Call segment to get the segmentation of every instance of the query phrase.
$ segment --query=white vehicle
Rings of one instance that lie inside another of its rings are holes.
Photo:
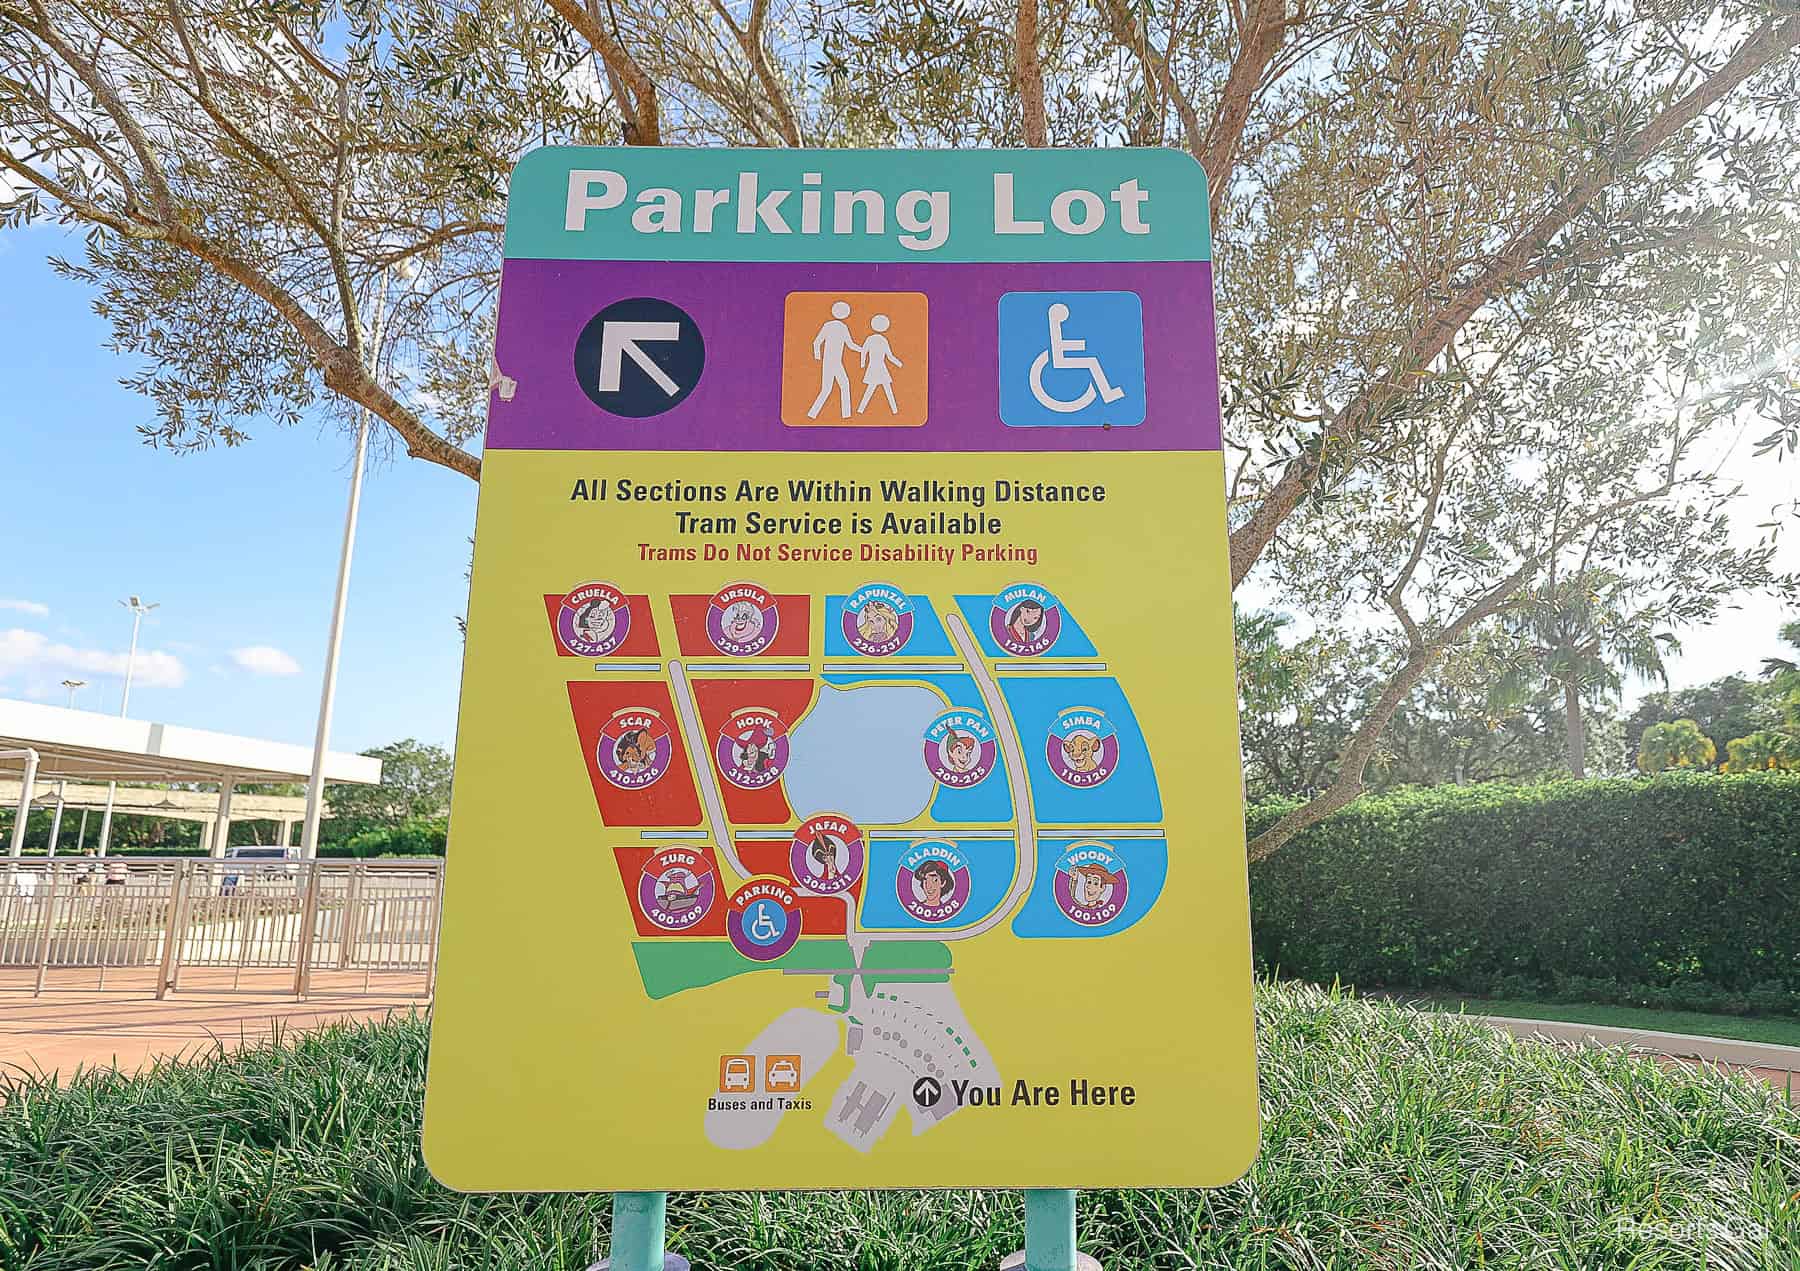
[[[767,1076],[767,1088],[773,1090],[798,1089],[800,1083],[798,1070],[792,1062],[782,1058],[770,1065]]]
[[[738,1090],[750,1091],[753,1087],[753,1068],[750,1060],[740,1057],[734,1057],[725,1062],[723,1084],[725,1091]]]
[[[296,860],[300,852],[297,847],[284,847],[277,845],[242,845],[226,848],[225,858],[231,860]],[[231,894],[236,890],[242,877],[235,873],[225,874],[221,884],[221,894]],[[283,873],[294,873],[291,868]]]

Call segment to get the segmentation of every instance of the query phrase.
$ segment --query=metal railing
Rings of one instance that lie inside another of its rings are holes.
[[[432,993],[444,867],[441,859],[292,861],[203,858],[83,858],[0,861],[0,988],[153,989],[159,998],[175,990],[268,993],[276,988],[303,997],[316,988],[334,993],[392,993],[422,979],[422,996]]]

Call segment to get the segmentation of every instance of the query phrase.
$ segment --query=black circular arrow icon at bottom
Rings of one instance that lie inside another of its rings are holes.
[[[936,1079],[928,1076],[918,1078],[913,1086],[912,1093],[915,1103],[922,1108],[928,1109],[934,1107],[941,1099],[942,1087]]]

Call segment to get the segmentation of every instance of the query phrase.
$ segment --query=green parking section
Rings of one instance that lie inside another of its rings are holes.
[[[856,965],[846,940],[802,940],[787,955],[765,963],[745,958],[728,941],[648,941],[633,942],[633,949],[647,995],[653,1000],[720,982],[742,974],[767,970],[825,973]],[[877,941],[864,950],[860,972],[865,992],[884,982],[943,982],[950,976],[951,956],[946,944],[927,941]],[[850,974],[833,977],[848,987]]]

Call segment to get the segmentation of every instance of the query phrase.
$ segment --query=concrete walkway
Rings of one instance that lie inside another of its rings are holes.
[[[65,1082],[78,1069],[109,1067],[132,1073],[160,1057],[190,1057],[213,1052],[221,1045],[230,1050],[264,1041],[277,1029],[284,1033],[310,1030],[337,1020],[373,1020],[427,1008],[419,992],[423,985],[408,985],[393,991],[365,994],[321,989],[302,1002],[272,986],[240,993],[180,992],[158,1002],[152,991],[60,989],[34,997],[28,992],[0,992],[0,1070],[8,1075],[56,1073]]]
[[[1639,1052],[1688,1061],[1721,1064],[1758,1075],[1780,1090],[1788,1091],[1792,1100],[1800,1104],[1800,1048],[1715,1037],[1554,1021],[1490,1016],[1471,1016],[1520,1037],[1548,1039],[1580,1045],[1623,1046]]]

